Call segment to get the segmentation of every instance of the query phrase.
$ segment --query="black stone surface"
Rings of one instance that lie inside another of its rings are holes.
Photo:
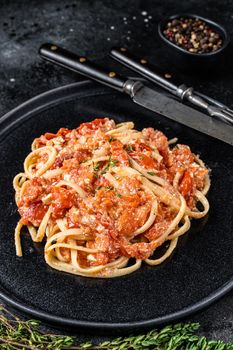
[[[193,12],[221,22],[233,37],[233,1],[201,1],[180,2],[176,1],[98,1],[23,1],[1,1],[0,6],[0,114],[2,115],[27,99],[52,88],[76,81],[81,78],[72,73],[66,72],[62,69],[41,61],[37,54],[38,47],[44,42],[54,42],[58,44],[110,67],[112,69],[119,66],[106,57],[109,50],[112,46],[123,46],[161,66],[175,76],[205,93],[233,107],[232,98],[233,94],[232,87],[233,70],[232,45],[230,48],[227,59],[224,65],[219,65],[214,72],[201,72],[193,74],[190,72],[182,73],[174,65],[171,58],[166,49],[161,47],[156,31],[158,22],[165,16],[178,12]],[[233,318],[232,311],[233,303],[232,292],[220,301],[203,312],[191,317],[187,321],[199,321],[203,326],[202,330],[205,335],[217,339],[221,338],[227,341],[233,341]],[[80,333],[80,339],[84,339]],[[121,68],[122,72],[127,71]]]

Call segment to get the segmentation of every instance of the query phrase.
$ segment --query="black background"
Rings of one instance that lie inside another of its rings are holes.
[[[110,67],[127,72],[105,56],[112,46],[126,46],[139,55],[159,65],[176,77],[199,90],[233,107],[232,96],[233,60],[232,60],[232,46],[228,53],[228,59],[224,65],[220,64],[212,71],[203,73],[200,66],[200,71],[194,74],[190,71],[185,73],[180,72],[175,66],[166,49],[162,47],[157,35],[157,23],[166,16],[180,12],[190,12],[205,16],[217,21],[225,26],[231,36],[233,36],[233,1],[227,1],[145,1],[54,1],[22,1],[1,1],[0,6],[0,116],[26,100],[40,93],[55,87],[82,79],[74,74],[41,61],[37,53],[40,44],[47,42],[53,42],[58,44]],[[227,341],[233,341],[232,292],[219,302],[202,312],[188,319],[188,321],[199,321],[202,326],[202,333],[211,338],[221,338]],[[83,339],[82,334],[79,339]]]

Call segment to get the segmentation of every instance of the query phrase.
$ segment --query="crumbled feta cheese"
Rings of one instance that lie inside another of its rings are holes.
[[[42,198],[43,203],[45,204],[49,204],[51,200],[52,196],[52,195],[50,192],[49,194]]]
[[[81,136],[79,139],[79,143],[84,144],[86,143],[87,139],[85,136]]]
[[[104,231],[105,231],[105,227],[101,224],[98,224],[97,228],[96,226],[96,230],[100,233]]]
[[[92,254],[88,254],[87,256],[87,260],[93,262],[97,261],[96,260],[96,259]]]
[[[57,137],[52,140],[54,145],[59,145],[64,143],[65,141],[62,136],[59,136]]]
[[[65,181],[70,181],[71,177],[71,175],[69,174],[65,174],[63,178],[64,178]]]

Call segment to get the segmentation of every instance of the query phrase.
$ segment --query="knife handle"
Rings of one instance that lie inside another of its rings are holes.
[[[167,75],[162,73],[160,69],[160,74],[158,74],[147,65],[147,61],[144,59],[138,59],[133,56],[129,53],[128,53],[127,49],[123,48],[117,49],[119,48],[113,48],[110,52],[110,57],[111,57],[132,70],[140,74],[149,80],[157,84],[163,88],[164,88],[175,95],[176,89],[177,91],[177,86],[166,79],[161,75]],[[158,67],[157,70],[159,70]]]
[[[51,62],[68,69],[74,71],[91,79],[99,82],[110,87],[122,92],[125,92],[131,95],[134,87],[135,90],[135,86],[138,85],[136,81],[129,80],[113,71],[106,70],[94,63],[89,61],[85,57],[79,56],[54,44],[46,43],[41,46],[39,50],[40,56],[44,59]]]

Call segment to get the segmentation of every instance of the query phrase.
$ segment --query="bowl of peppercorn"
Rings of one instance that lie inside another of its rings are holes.
[[[227,49],[230,39],[228,34],[224,27],[217,23],[206,18],[193,14],[178,14],[169,17],[159,23],[158,29],[159,35],[163,43],[166,45],[170,52],[173,63],[177,63],[178,66],[184,70],[202,70],[208,68],[208,70],[223,61],[226,56]]]

